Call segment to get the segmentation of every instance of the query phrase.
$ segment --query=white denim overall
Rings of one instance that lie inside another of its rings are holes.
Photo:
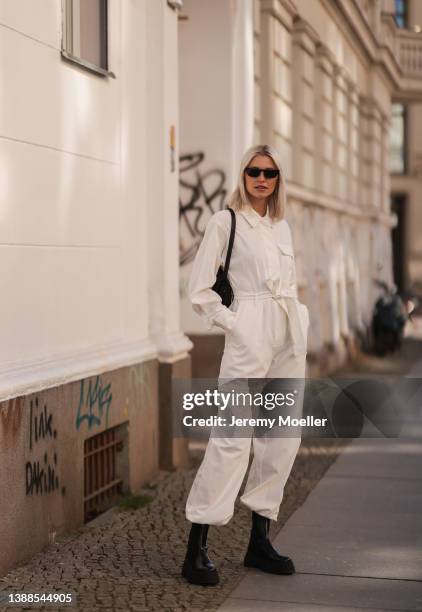
[[[219,211],[211,217],[195,259],[189,285],[190,298],[195,311],[207,320],[209,328],[216,325],[225,331],[225,347],[220,369],[219,380],[257,378],[304,378],[309,317],[307,307],[297,299],[296,275],[290,228],[285,220],[273,221],[268,216],[262,217],[251,207],[236,213],[236,231],[229,271],[229,278],[235,297],[230,309],[222,305],[220,297],[212,289],[218,268],[225,260],[231,225],[231,216],[228,210]],[[186,517],[190,522],[220,525],[226,524],[232,516],[235,501],[248,466],[251,442],[250,438],[228,438],[210,437],[204,458],[191,489],[186,506]],[[263,516],[276,520],[284,488],[300,444],[300,438],[263,438],[253,437],[254,456],[245,490],[240,501]]]

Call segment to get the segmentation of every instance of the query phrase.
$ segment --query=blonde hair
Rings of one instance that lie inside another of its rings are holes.
[[[246,151],[241,161],[238,183],[236,188],[229,198],[228,206],[234,210],[238,211],[247,206],[251,206],[245,186],[244,173],[253,158],[257,155],[263,155],[270,157],[279,171],[279,174],[274,192],[269,196],[268,205],[268,213],[271,218],[276,219],[280,219],[284,218],[286,193],[284,177],[282,172],[281,165],[277,151],[269,145],[259,145],[250,148]]]

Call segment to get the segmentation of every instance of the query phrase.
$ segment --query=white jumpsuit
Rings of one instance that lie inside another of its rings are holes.
[[[236,231],[229,271],[229,278],[235,297],[230,309],[222,305],[220,297],[211,288],[214,283],[219,265],[224,263],[230,234],[231,216],[228,210],[217,211],[210,219],[193,265],[189,288],[190,297],[194,310],[206,319],[210,330],[214,325],[225,331],[225,346],[220,369],[219,380],[257,378],[304,378],[309,317],[307,307],[297,299],[296,275],[290,228],[285,220],[273,221],[268,215],[261,217],[250,205],[236,214]],[[251,439],[246,437],[210,437],[204,458],[191,489],[186,506],[186,517],[190,522],[223,525],[232,518],[235,501],[249,463]],[[300,444],[300,438],[253,437],[254,456],[244,493],[240,501],[252,510],[273,520],[277,519],[284,488]]]

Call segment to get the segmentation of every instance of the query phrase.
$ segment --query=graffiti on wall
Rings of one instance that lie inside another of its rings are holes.
[[[42,459],[32,459],[26,462],[25,471],[26,495],[42,495],[52,493],[60,489],[60,482],[58,470],[58,462],[57,451],[53,449],[51,457],[46,450],[43,454]],[[57,431],[54,425],[53,418],[53,414],[48,408],[46,403],[41,404],[37,395],[36,397],[30,400],[29,413],[29,450],[33,453],[38,452],[39,444],[44,442],[55,441],[57,437]],[[61,487],[61,492],[63,496],[65,493],[65,487]]]
[[[179,210],[180,232],[180,266],[186,265],[193,260],[204,233],[207,222],[214,213],[224,208],[227,191],[225,187],[226,176],[223,170],[216,169],[203,171],[203,163],[206,155],[201,152],[184,155],[180,157],[180,195]]]
[[[25,466],[26,476],[26,495],[32,495],[33,493],[43,495],[43,494],[53,492],[59,489],[59,479],[57,471],[57,454],[54,452],[53,463],[49,462],[47,451],[44,455],[43,461],[28,461]],[[64,488],[62,492],[64,495]]]
[[[41,410],[42,411],[37,412],[38,406],[38,397],[36,397],[34,402],[32,399],[30,402],[30,433],[29,431],[30,438],[29,442],[30,450],[32,450],[34,444],[40,440],[43,440],[47,438],[57,438],[57,431],[53,427],[53,414],[48,411],[46,403]]]
[[[96,376],[95,379],[83,380],[80,383],[80,393],[78,410],[76,420],[76,428],[79,429],[84,420],[88,425],[88,430],[94,425],[100,426],[103,422],[103,418],[105,423],[105,428],[108,428],[108,420],[110,407],[112,402],[111,383],[105,385],[102,380],[101,376]]]

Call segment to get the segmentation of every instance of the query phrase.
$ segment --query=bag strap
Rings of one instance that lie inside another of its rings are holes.
[[[228,209],[231,215],[231,229],[228,247],[225,264],[224,269],[224,273],[227,278],[232,251],[234,240],[236,225],[236,217],[234,212],[230,207]]]

